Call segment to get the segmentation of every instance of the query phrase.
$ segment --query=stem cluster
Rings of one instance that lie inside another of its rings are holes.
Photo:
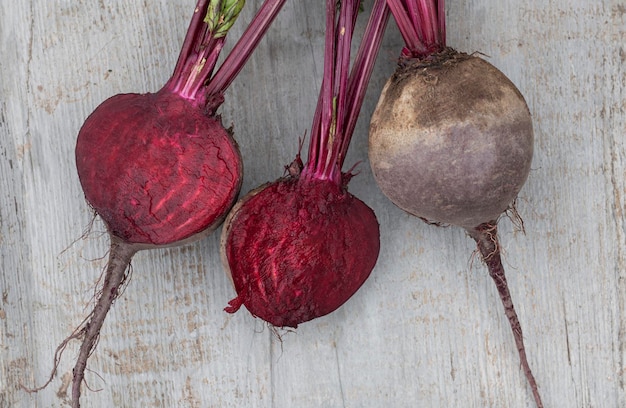
[[[402,54],[403,58],[423,58],[437,52],[441,51],[445,48],[446,44],[445,11],[445,0],[387,0],[388,4],[404,40],[405,44]]]
[[[337,185],[342,185],[343,179],[341,170],[363,101],[389,16],[389,11],[385,0],[376,0],[374,5],[352,67],[350,70],[350,51],[356,20],[360,5],[359,0],[343,0],[337,9],[336,1],[326,0],[326,28],[324,58],[324,75],[312,126],[308,162],[303,172],[304,177],[333,180]]]
[[[245,0],[199,0],[185,37],[177,63],[171,78],[163,88],[195,103],[200,107],[205,108],[208,114],[214,114],[223,101],[223,94],[241,70],[287,0],[265,0],[239,40],[213,76],[214,71],[228,32],[236,20],[245,3]]]

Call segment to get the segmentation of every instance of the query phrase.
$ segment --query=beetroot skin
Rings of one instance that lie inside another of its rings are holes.
[[[419,61],[398,69],[385,86],[371,120],[369,140],[369,158],[376,182],[387,197],[399,207],[409,213],[430,221],[460,226],[469,230],[483,223],[496,220],[514,201],[525,182],[529,173],[533,154],[533,131],[531,115],[522,95],[512,82],[501,72],[483,59],[449,49],[439,55],[431,56],[432,61]]]
[[[110,233],[129,243],[153,245],[165,245],[186,240],[200,233],[208,233],[218,225],[237,197],[242,181],[242,160],[236,143],[229,132],[222,126],[220,118],[207,116],[198,108],[179,96],[165,91],[154,94],[120,94],[107,99],[89,116],[79,133],[76,149],[77,170],[87,200],[106,223]]]
[[[295,327],[299,324],[330,313],[342,305],[358,290],[368,277],[376,262],[380,248],[378,223],[373,211],[359,199],[329,180],[299,178],[290,176],[265,185],[252,192],[233,208],[225,223],[222,238],[223,261],[231,276],[238,295],[225,311],[236,312],[242,304],[254,315],[278,327]]]

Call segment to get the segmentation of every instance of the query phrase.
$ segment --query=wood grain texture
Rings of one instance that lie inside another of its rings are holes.
[[[389,25],[347,162],[363,161],[350,189],[375,210],[381,225],[381,255],[371,278],[347,304],[331,315],[304,324],[295,331],[275,333],[243,310],[232,316],[221,311],[234,294],[217,257],[219,232],[197,243],[177,248],[141,252],[134,258],[132,279],[108,317],[95,354],[89,362],[87,381],[96,392],[84,391],[84,407],[467,407],[534,407],[521,369],[510,331],[493,284],[482,265],[473,259],[474,244],[460,229],[431,227],[397,209],[377,190],[367,164],[367,125],[379,94],[403,42],[393,24]],[[534,117],[536,145],[531,175],[519,198],[517,207],[525,222],[526,234],[519,233],[507,219],[499,223],[509,284],[524,331],[528,355],[547,407],[606,408],[626,406],[624,383],[626,348],[626,178],[626,6],[620,1],[588,2],[454,0],[447,2],[449,45],[461,50],[482,52],[522,90]],[[85,117],[104,99],[116,93],[156,91],[170,76],[194,5],[194,0],[120,1],[25,0],[0,2],[0,407],[65,407],[76,343],[69,346],[53,383],[40,393],[28,394],[18,387],[43,384],[51,368],[54,349],[83,319],[104,264],[108,240],[98,219],[89,233],[84,234],[93,217],[83,198],[74,167],[74,140]],[[244,191],[278,177],[297,152],[298,140],[310,127],[322,73],[323,6],[320,2],[289,0],[257,51],[229,90],[221,111],[225,124],[233,123],[245,162]],[[227,43],[232,45],[261,2],[249,0]]]

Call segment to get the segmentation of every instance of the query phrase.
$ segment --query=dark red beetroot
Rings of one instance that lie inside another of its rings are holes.
[[[207,116],[195,105],[168,90],[162,90],[155,94],[119,94],[103,102],[86,121],[79,134],[76,149],[76,158],[78,173],[86,198],[106,224],[110,233],[127,243],[145,246],[158,246],[184,242],[200,233],[207,233],[219,224],[237,197],[242,178],[242,160],[235,142],[218,117]]]
[[[227,221],[224,231],[226,235],[225,253],[238,296],[232,301],[227,311],[234,312],[243,304],[254,315],[278,327],[295,327],[299,324],[330,313],[347,301],[367,279],[376,262],[379,250],[379,232],[376,217],[369,207],[344,189],[329,181],[288,176],[270,184],[247,197],[233,212],[233,218]]]
[[[173,76],[158,93],[116,95],[103,102],[87,119],[79,133],[76,148],[76,161],[79,178],[87,200],[107,226],[111,241],[107,271],[93,311],[68,339],[63,342],[56,351],[54,368],[46,386],[54,377],[60,356],[70,340],[79,338],[83,340],[73,372],[72,407],[79,407],[81,388],[88,358],[93,352],[106,315],[121,289],[132,257],[138,250],[182,244],[203,237],[219,225],[237,198],[242,180],[242,159],[230,131],[224,128],[216,111],[223,101],[223,93],[241,69],[286,0],[266,0],[240,40],[235,46],[216,74],[212,75],[227,33],[244,5],[244,0],[200,0],[197,4]]]
[[[299,324],[332,312],[346,302],[367,279],[376,263],[379,251],[379,228],[375,215],[370,208],[347,191],[347,184],[352,174],[341,173],[341,169],[389,14],[384,0],[378,0],[375,4],[349,80],[350,47],[359,1],[341,1],[338,20],[336,0],[327,0],[327,12],[324,78],[313,126],[308,162],[304,168],[299,157],[288,167],[289,175],[252,191],[233,208],[226,221],[222,234],[222,260],[233,281],[237,294],[225,311],[235,312],[243,305],[254,315],[278,327],[295,327]]]
[[[376,182],[387,197],[402,209],[431,223],[456,225],[464,228],[476,242],[481,255],[497,288],[514,336],[522,367],[539,408],[543,406],[535,379],[528,364],[520,322],[514,309],[501,260],[496,223],[502,214],[511,208],[529,173],[533,150],[533,133],[531,116],[523,96],[505,75],[483,59],[447,48],[445,42],[445,16],[443,0],[389,0],[389,5],[405,40],[399,68],[385,86],[371,121],[369,155]]]

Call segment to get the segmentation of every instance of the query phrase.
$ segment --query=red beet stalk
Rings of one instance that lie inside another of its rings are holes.
[[[225,222],[222,234],[222,257],[225,267],[233,282],[237,295],[225,310],[231,314],[244,305],[251,314],[279,327],[296,327],[302,323],[330,313],[346,302],[364,283],[375,265],[379,251],[379,227],[374,213],[367,205],[346,190],[352,174],[341,171],[389,14],[384,0],[376,0],[353,66],[350,71],[350,49],[360,1],[343,0],[338,8],[336,0],[327,0],[326,5],[326,25],[324,75],[312,127],[307,164],[303,165],[299,153],[284,177],[255,189],[236,204]]]

